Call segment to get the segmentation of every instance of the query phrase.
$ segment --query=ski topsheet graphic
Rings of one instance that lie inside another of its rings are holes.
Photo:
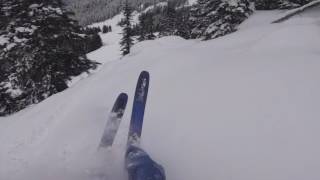
[[[147,71],[143,71],[140,75],[137,84],[134,97],[133,106],[130,124],[128,138],[127,145],[133,144],[134,145],[139,145],[142,131],[143,121],[148,91],[149,85],[149,74]]]
[[[123,93],[121,93],[116,100],[108,118],[108,119],[102,138],[99,147],[108,147],[112,145],[116,134],[118,130],[121,120],[125,110],[127,104],[128,98],[127,94]]]

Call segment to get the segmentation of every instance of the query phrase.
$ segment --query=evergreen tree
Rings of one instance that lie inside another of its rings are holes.
[[[304,5],[312,1],[313,0],[254,0],[256,9],[259,10],[265,10],[282,9],[290,9],[299,7]]]
[[[85,43],[81,44],[78,45],[84,47],[86,53],[88,53],[100,48],[103,44],[101,38],[98,33],[95,33],[87,35],[84,36],[85,40]]]
[[[139,41],[150,40],[155,39],[156,36],[154,34],[155,29],[154,26],[154,20],[153,13],[149,11],[145,13],[142,13],[139,17],[139,21],[138,28],[137,26],[139,36],[138,39]]]
[[[177,28],[176,26],[177,24],[177,16],[176,9],[175,5],[177,5],[171,1],[168,1],[168,5],[166,6],[164,10],[165,14],[161,17],[160,22],[160,30],[159,35],[160,37],[165,36],[167,36],[174,35]]]
[[[253,11],[251,8],[250,0],[235,0],[231,1],[221,0],[198,0],[198,3],[193,7],[191,11],[190,24],[193,29],[191,34],[192,38],[202,38],[206,40],[223,36],[232,32],[236,31],[237,26],[247,18]]]
[[[190,13],[190,7],[176,7],[179,1],[175,2],[177,3],[171,2],[166,6],[158,6],[152,8],[146,12],[142,13],[139,17],[139,25],[134,28],[135,34],[139,36],[138,39],[140,41],[147,40],[151,40],[156,38],[155,33],[159,32],[159,37],[165,36],[176,35],[188,39],[190,38],[190,32],[191,34],[190,27],[189,19]]]
[[[279,6],[279,0],[255,0],[255,6],[257,10],[266,10],[277,9]]]
[[[109,31],[109,30],[108,26],[104,25],[103,24],[102,33],[108,33]]]
[[[124,18],[120,21],[122,22],[121,25],[123,28],[122,36],[123,34],[123,36],[120,43],[121,47],[122,55],[126,55],[130,53],[130,50],[133,44],[133,33],[131,21],[132,21],[132,16],[133,10],[128,1],[129,0],[126,0],[123,10]]]
[[[190,19],[190,23],[192,30],[191,37],[194,38],[198,38],[202,37],[203,33],[206,29],[210,23],[209,18],[205,18],[209,15],[208,14],[214,9],[212,8],[218,6],[219,1],[205,0],[198,0],[196,4],[192,7],[190,11],[191,15],[189,21]]]
[[[85,55],[86,51],[84,46],[85,40],[82,33],[80,35],[81,30],[76,21],[70,18],[71,13],[61,8],[63,4],[60,0],[7,0],[1,2],[1,13],[0,40],[0,62],[0,115],[6,115],[21,110],[30,104],[37,103],[54,94],[60,92],[68,87],[67,83],[72,76],[76,76],[88,70],[96,67],[96,63],[89,61]]]
[[[183,8],[179,8],[181,9],[177,10],[176,23],[176,28],[175,35],[182,37],[186,39],[189,39],[191,36],[191,27],[189,19],[190,19],[190,9],[189,7],[185,7]]]

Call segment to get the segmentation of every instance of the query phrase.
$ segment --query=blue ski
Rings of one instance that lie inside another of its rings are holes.
[[[151,158],[140,146],[140,142],[142,130],[144,114],[146,103],[148,91],[149,83],[149,72],[143,71],[140,75],[138,80],[134,98],[133,107],[130,125],[128,138],[127,145],[127,149],[125,155],[125,165],[128,172],[128,180],[166,180],[164,168],[153,160]]]
[[[107,147],[112,146],[115,136],[117,132],[123,115],[127,104],[128,98],[127,94],[123,93],[121,93],[117,98],[111,111],[105,128],[99,147]]]
[[[129,131],[128,136],[127,146],[132,145],[139,145],[142,131],[143,121],[148,92],[149,84],[149,73],[146,71],[142,71],[139,77],[136,88],[134,97],[132,113],[131,118]]]

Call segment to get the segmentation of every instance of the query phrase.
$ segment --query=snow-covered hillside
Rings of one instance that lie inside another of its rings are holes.
[[[51,97],[39,104],[24,110],[12,116],[0,119],[0,179],[7,180],[82,180],[103,179],[126,180],[126,175],[123,165],[123,157],[132,105],[132,99],[137,77],[142,70],[149,70],[151,77],[150,88],[145,117],[142,145],[166,170],[168,180],[284,180],[319,179],[320,158],[318,154],[320,147],[318,139],[320,135],[320,93],[320,13],[315,11],[295,17],[281,24],[269,24],[279,16],[279,11],[257,12],[242,24],[239,31],[228,36],[205,42],[187,41],[177,37],[167,37],[152,41],[146,41],[135,45],[131,54],[121,59],[118,44],[120,28],[113,27],[114,32],[102,36],[105,46],[89,55],[89,57],[104,63],[96,72],[75,84],[67,90]],[[115,99],[120,92],[127,92],[129,96],[129,104],[112,149],[97,150],[107,117]],[[114,25],[118,17],[105,23]]]

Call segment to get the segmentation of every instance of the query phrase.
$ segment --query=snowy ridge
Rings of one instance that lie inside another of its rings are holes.
[[[283,17],[276,19],[278,20],[273,21],[273,23],[279,23],[284,21],[308,9],[318,6],[320,7],[320,0],[317,0],[313,1],[301,7],[291,10],[287,11],[284,15],[281,16]]]
[[[181,180],[213,179],[224,180],[286,180],[319,179],[320,158],[317,154],[320,150],[319,136],[320,102],[320,64],[319,59],[320,53],[319,16],[293,18],[282,24],[269,24],[278,15],[279,11],[257,12],[241,25],[238,32],[213,40],[204,42],[184,40],[178,37],[167,37],[152,41],[145,41],[134,46],[131,54],[121,59],[117,44],[119,29],[113,25],[113,32],[103,35],[104,47],[90,54],[89,57],[105,64],[97,72],[73,85],[72,87],[10,117],[0,118],[0,179],[9,180],[36,179],[57,180],[101,180],[110,179],[123,180],[127,179],[123,164],[123,158],[136,80],[142,69],[150,72],[150,86],[141,144],[151,155],[157,161],[165,167],[168,179]],[[127,92],[129,96],[128,106],[112,148],[97,151],[107,118],[115,98],[121,92]],[[117,21],[118,16],[106,22],[109,25]]]
[[[163,7],[168,5],[168,3],[166,2],[159,2],[161,3],[156,3],[158,4],[154,5],[147,7],[144,11],[143,9],[143,13],[145,13],[155,8],[156,7]]]

